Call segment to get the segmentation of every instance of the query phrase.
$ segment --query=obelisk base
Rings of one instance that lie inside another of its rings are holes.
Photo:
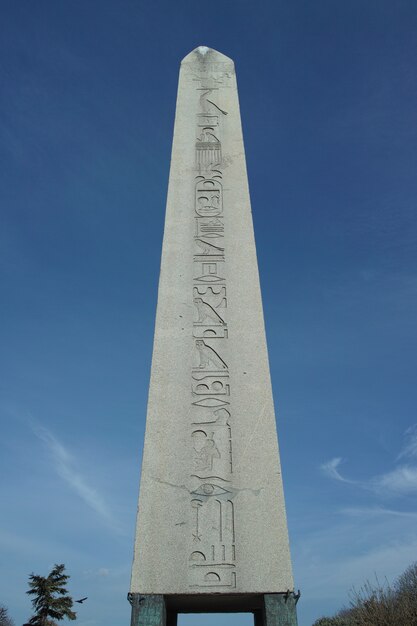
[[[131,626],[176,626],[178,613],[229,613],[252,612],[254,616],[254,626],[297,626],[296,605],[301,593],[296,594],[288,590],[286,593],[270,594],[238,594],[234,595],[218,594],[207,594],[186,596],[168,595],[143,595],[135,593],[128,593],[128,599],[132,607],[131,620]]]

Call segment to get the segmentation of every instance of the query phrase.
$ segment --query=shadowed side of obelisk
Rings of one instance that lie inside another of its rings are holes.
[[[255,612],[258,621],[270,624],[296,624],[295,605],[283,491],[252,220],[235,72],[232,59],[202,45],[185,57],[181,65],[168,192],[151,375],[130,596],[134,625],[141,614],[144,624],[174,616],[177,611],[246,610]]]

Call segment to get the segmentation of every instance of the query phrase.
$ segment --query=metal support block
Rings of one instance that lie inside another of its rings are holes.
[[[166,611],[164,599],[163,595],[150,595],[132,594],[128,594],[128,599],[132,607],[131,618],[131,626],[166,626]]]
[[[287,593],[281,594],[264,594],[263,621],[263,626],[297,626],[297,622],[296,605],[300,595],[289,591]]]

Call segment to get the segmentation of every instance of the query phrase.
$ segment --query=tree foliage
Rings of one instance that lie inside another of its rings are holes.
[[[33,626],[57,626],[56,622],[66,618],[72,620],[76,620],[76,613],[72,611],[73,600],[67,591],[66,586],[69,576],[65,573],[65,564],[55,565],[47,577],[43,577],[32,573],[29,577],[29,589],[26,593],[33,596],[32,603],[35,613],[28,622]]]
[[[342,619],[344,618],[339,617],[335,616],[337,617],[322,617],[316,621],[314,622],[314,626],[347,626],[350,624]]]
[[[14,626],[14,622],[13,621],[10,617],[8,613],[8,609],[3,605],[0,605],[0,626]]]
[[[366,582],[359,590],[353,589],[350,593],[350,607],[339,611],[334,617],[323,617],[315,621],[313,626],[417,626],[417,562],[410,566],[399,577],[392,587],[387,581],[382,584],[377,578],[375,583]]]

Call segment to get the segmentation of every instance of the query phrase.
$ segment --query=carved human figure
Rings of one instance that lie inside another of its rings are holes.
[[[214,440],[214,432],[212,432],[210,437],[205,436],[205,440],[202,446],[197,446],[195,441],[194,449],[195,455],[194,454],[195,469],[198,471],[213,471],[213,462],[215,458],[220,458],[221,456],[220,452]],[[202,432],[201,434],[206,435]]]

